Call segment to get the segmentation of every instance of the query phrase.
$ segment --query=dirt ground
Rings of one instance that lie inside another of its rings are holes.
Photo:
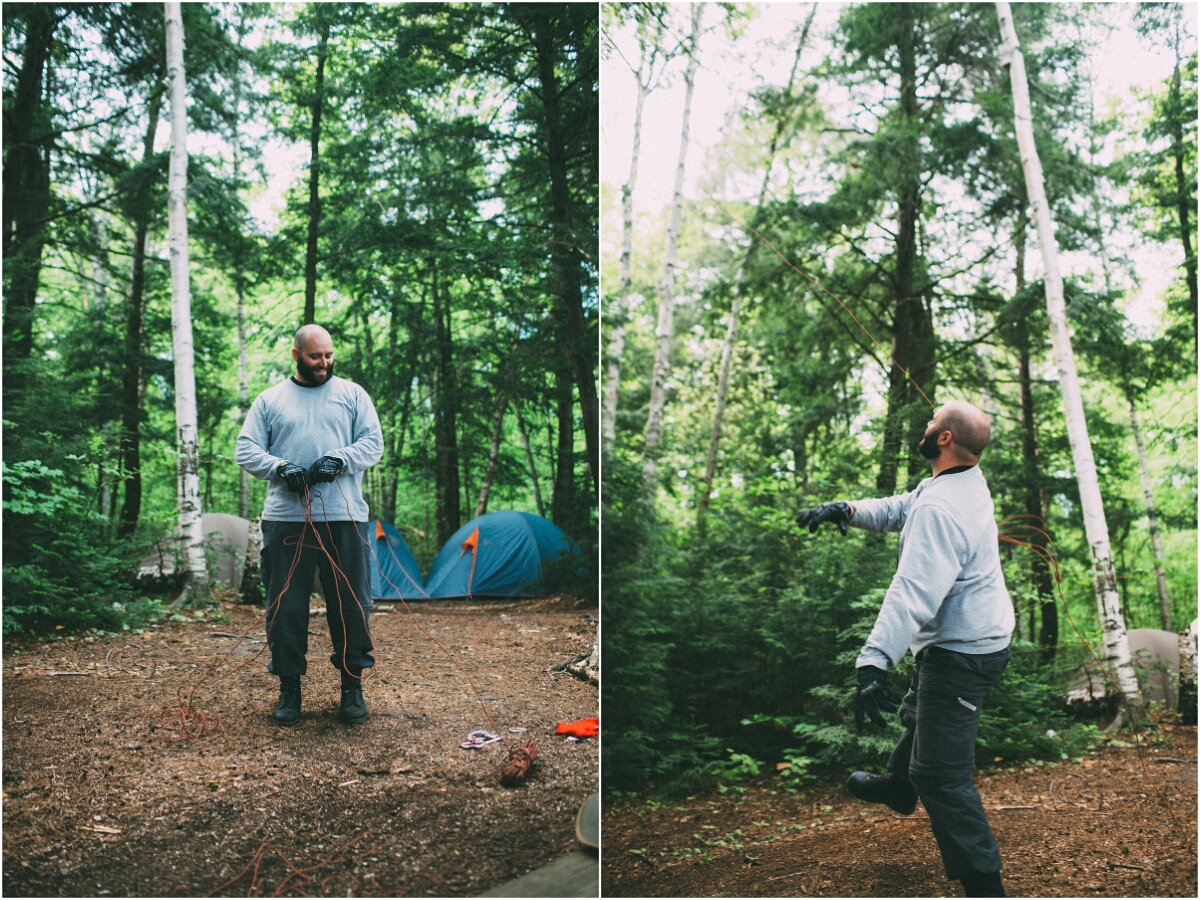
[[[371,718],[355,728],[340,724],[338,674],[328,663],[329,641],[324,615],[313,616],[301,722],[288,730],[269,718],[279,682],[265,672],[266,652],[235,671],[264,647],[248,641],[229,654],[243,631],[262,638],[261,617],[254,608],[227,603],[203,621],[172,622],[116,638],[5,642],[3,664],[3,871],[6,896],[256,896],[475,895],[573,852],[575,812],[598,785],[598,746],[594,738],[571,742],[554,734],[556,724],[598,714],[598,689],[569,675],[551,675],[546,669],[586,651],[595,638],[594,609],[558,598],[515,602],[430,601],[413,606],[421,624],[448,647],[474,680],[498,729],[509,743],[530,738],[540,746],[539,768],[514,789],[499,785],[506,744],[465,751],[459,746],[474,729],[492,730],[463,675],[400,606],[371,618],[378,666],[364,689]],[[222,730],[194,740],[164,741],[160,710],[176,703],[176,693],[209,673],[223,678],[196,696]]]
[[[775,790],[776,781],[765,778],[749,784],[745,792],[712,793],[661,806],[639,800],[606,798],[603,815],[602,894],[607,897],[831,896],[836,897],[963,897],[960,882],[947,882],[924,809],[919,804],[913,816],[897,816],[883,806],[862,803],[837,786],[794,796]],[[976,773],[976,781],[1003,854],[1005,888],[1010,897],[1197,897],[1197,728],[1165,725],[1146,753],[1148,771],[1165,793],[1176,822],[1149,788],[1135,749],[1108,747],[1073,763]]]

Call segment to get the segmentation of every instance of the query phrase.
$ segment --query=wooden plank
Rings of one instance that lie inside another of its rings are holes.
[[[599,897],[599,878],[598,855],[595,851],[580,850],[512,881],[481,894],[482,897],[531,897],[588,898]]]

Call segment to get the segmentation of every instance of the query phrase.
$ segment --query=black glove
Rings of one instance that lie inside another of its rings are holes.
[[[324,483],[333,482],[344,467],[344,463],[339,459],[326,455],[317,460],[310,468],[308,474],[309,483],[313,485]]]
[[[284,460],[277,469],[276,474],[285,481],[288,490],[297,493],[302,492],[308,484],[308,473],[303,467]]]
[[[819,524],[826,522],[835,522],[842,535],[846,535],[849,521],[852,515],[849,503],[839,501],[814,508],[804,509],[797,514],[796,521],[800,527],[808,527],[811,532],[815,532]]]
[[[885,671],[875,666],[868,665],[857,668],[857,693],[855,703],[855,719],[856,729],[861,731],[865,712],[875,724],[883,727],[886,723],[879,711],[895,713],[901,700],[886,687],[884,681]]]

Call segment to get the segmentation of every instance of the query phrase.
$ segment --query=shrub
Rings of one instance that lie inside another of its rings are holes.
[[[10,464],[2,463],[4,498],[4,576],[3,633],[48,631],[60,625],[71,631],[93,628],[115,630],[153,614],[153,604],[135,603],[127,579],[129,564],[124,548],[110,540],[108,519],[91,511],[87,500],[59,469],[53,469],[34,459]]]

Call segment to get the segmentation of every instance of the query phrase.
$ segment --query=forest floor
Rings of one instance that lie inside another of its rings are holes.
[[[605,897],[718,897],[722,896],[931,897],[963,896],[960,882],[947,881],[923,806],[910,816],[898,816],[885,807],[857,801],[842,787],[817,788],[794,796],[778,789],[776,780],[764,777],[719,794],[716,790],[670,804],[606,797],[602,817],[602,892]],[[1001,849],[1006,893],[1016,897],[1197,897],[1197,729],[1165,724],[1145,751],[1149,773],[1167,797],[1170,814],[1149,786],[1135,747],[1104,747],[1076,762],[977,772],[975,780]]]
[[[392,612],[372,615],[377,665],[364,690],[371,717],[354,728],[340,723],[338,673],[327,663],[329,642],[325,615],[313,615],[301,722],[281,729],[269,717],[279,691],[261,642],[236,642],[244,631],[262,639],[260,612],[228,602],[202,620],[169,622],[117,637],[5,641],[3,665],[3,871],[5,896],[196,896],[200,895],[415,896],[477,895],[576,850],[575,812],[598,786],[599,757],[596,739],[569,742],[554,734],[557,723],[598,715],[598,688],[569,675],[550,675],[547,668],[587,651],[596,636],[595,608],[566,597],[512,602],[438,601],[412,605],[421,624],[447,646],[472,677],[508,746],[529,738],[541,747],[535,773],[513,789],[499,785],[506,743],[466,751],[459,747],[473,729],[493,730],[462,674],[397,603]],[[165,741],[160,712],[210,672],[222,678],[195,695],[221,730],[197,739]]]

